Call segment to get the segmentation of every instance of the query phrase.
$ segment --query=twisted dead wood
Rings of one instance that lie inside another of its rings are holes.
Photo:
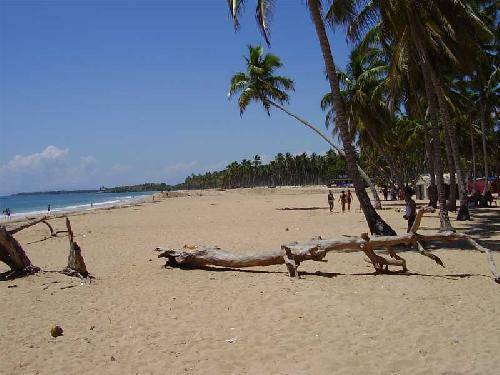
[[[91,277],[86,268],[84,260],[81,254],[81,248],[74,240],[74,236],[69,219],[66,216],[66,223],[67,231],[55,231],[51,225],[46,221],[49,217],[45,216],[21,225],[15,228],[8,230],[4,227],[0,225],[0,261],[5,263],[10,267],[10,271],[0,275],[0,279],[7,280],[32,274],[41,271],[39,267],[33,266],[29,258],[21,245],[13,236],[13,234],[42,222],[47,225],[51,233],[51,237],[57,237],[57,233],[68,233],[70,247],[67,267],[60,272],[69,276],[76,276],[82,278]]]
[[[66,224],[68,235],[69,242],[70,246],[68,259],[68,263],[67,267],[62,270],[62,274],[63,273],[69,276],[74,276],[82,278],[86,278],[90,276],[86,268],[86,265],[83,258],[81,254],[81,249],[79,245],[74,241],[74,235],[72,230],[70,221],[68,217],[66,217]]]
[[[433,260],[438,264],[444,267],[442,260],[436,255],[424,249],[421,242],[466,240],[478,251],[486,253],[488,264],[496,282],[500,282],[493,257],[490,250],[482,246],[465,234],[450,231],[427,235],[417,234],[424,213],[434,212],[433,207],[425,207],[418,211],[414,224],[408,233],[396,236],[369,236],[365,232],[360,236],[345,236],[334,239],[323,239],[318,237],[302,243],[294,242],[281,246],[281,250],[276,250],[254,254],[237,254],[233,252],[223,250],[216,246],[186,247],[182,249],[165,249],[159,247],[155,250],[162,252],[157,256],[167,258],[167,265],[174,267],[195,268],[206,266],[215,266],[235,268],[241,268],[285,264],[290,277],[300,277],[297,269],[301,263],[308,260],[323,261],[328,252],[339,252],[343,253],[356,252],[364,252],[377,272],[389,272],[389,266],[401,267],[403,272],[407,271],[406,260],[396,253],[392,248],[403,245],[415,247],[419,253]],[[381,249],[385,250],[390,256],[390,260],[374,252]]]

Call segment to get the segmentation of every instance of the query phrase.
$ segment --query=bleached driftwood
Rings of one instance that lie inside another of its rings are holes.
[[[74,237],[69,219],[66,216],[66,221],[67,231],[55,231],[51,225],[47,221],[49,217],[45,216],[40,218],[23,224],[15,228],[8,230],[4,227],[0,225],[0,260],[8,265],[11,269],[10,271],[1,275],[0,278],[6,280],[33,274],[41,270],[40,268],[32,265],[31,262],[23,248],[20,244],[12,235],[20,231],[33,226],[39,223],[43,223],[47,225],[51,233],[50,237],[57,237],[57,233],[68,233],[70,245],[70,252],[68,258],[68,266],[60,272],[69,276],[77,276],[81,278],[91,277],[86,268],[85,263],[81,254],[81,249],[78,244],[74,241]]]
[[[397,254],[392,248],[403,245],[415,247],[419,253],[433,260],[438,264],[444,267],[442,260],[436,255],[424,249],[422,242],[467,240],[476,250],[486,253],[488,264],[496,282],[500,282],[493,257],[489,249],[482,246],[465,234],[454,232],[439,232],[435,234],[427,235],[417,234],[424,213],[435,211],[431,206],[419,210],[414,224],[408,233],[396,236],[369,236],[365,232],[360,236],[345,236],[335,239],[322,239],[318,237],[302,243],[295,242],[281,246],[281,250],[277,250],[252,254],[236,254],[232,252],[223,250],[216,246],[186,247],[182,249],[171,249],[155,248],[162,253],[157,256],[167,258],[167,265],[174,267],[196,268],[206,266],[214,266],[240,268],[285,264],[291,277],[300,277],[297,268],[305,260],[323,261],[328,252],[364,252],[367,256],[377,272],[389,272],[389,266],[401,267],[403,272],[407,271],[406,260]],[[390,256],[390,260],[374,252],[381,249],[385,250]]]
[[[20,244],[3,226],[0,226],[0,260],[10,267],[10,271],[1,275],[1,279],[5,280],[14,279],[14,278],[24,276],[38,272],[40,268],[33,265]]]
[[[70,246],[68,259],[68,263],[67,267],[62,270],[62,274],[63,273],[69,276],[76,276],[82,278],[86,278],[90,276],[86,268],[86,265],[83,258],[81,254],[81,249],[79,245],[74,241],[74,235],[72,230],[70,221],[68,217],[66,217],[66,224],[68,235],[69,242]]]

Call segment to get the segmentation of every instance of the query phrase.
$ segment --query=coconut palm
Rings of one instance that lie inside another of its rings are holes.
[[[261,104],[269,116],[270,114],[270,108],[274,107],[284,112],[312,130],[325,140],[331,147],[337,151],[340,155],[345,156],[344,151],[337,147],[334,142],[314,125],[288,110],[284,104],[289,102],[289,96],[287,92],[294,89],[293,81],[289,78],[275,75],[275,71],[282,66],[280,59],[276,56],[272,54],[264,54],[264,48],[248,45],[249,56],[245,57],[246,65],[246,71],[237,73],[231,78],[229,94],[229,99],[239,94],[238,99],[240,114],[242,116],[250,102],[256,102]],[[358,172],[369,186],[376,202],[377,207],[381,207],[381,203],[376,190],[373,184],[366,173],[356,164]]]
[[[416,52],[424,83],[432,125],[433,149],[440,205],[441,229],[445,230],[452,229],[447,216],[442,175],[442,163],[440,163],[439,120],[450,141],[447,148],[457,172],[461,202],[458,219],[468,218],[466,199],[465,178],[462,170],[456,133],[449,114],[443,78],[445,66],[451,66],[455,69],[470,69],[471,56],[476,53],[478,41],[488,37],[489,31],[478,15],[478,2],[424,0],[420,1],[395,1],[373,0],[358,8],[360,1],[347,1],[351,6],[341,11],[336,7],[332,7],[328,14],[332,22],[342,22],[348,24],[348,35],[356,40],[372,23],[380,22],[383,42],[395,45],[404,45],[409,54]]]
[[[324,19],[322,13],[322,5],[320,0],[308,0],[307,2],[310,15],[316,30],[316,34],[320,45],[330,86],[332,93],[334,106],[337,117],[337,126],[339,129],[341,137],[348,168],[349,175],[353,182],[356,194],[370,229],[372,233],[388,235],[396,235],[395,231],[378,215],[371,203],[362,181],[362,177],[358,169],[356,152],[352,143],[352,139],[348,131],[348,125],[344,102],[342,99],[338,77],[325,27]],[[267,43],[269,44],[269,18],[272,11],[273,0],[257,0],[256,19],[259,27]],[[238,28],[239,24],[238,17],[242,10],[243,0],[228,0],[228,4],[232,17],[235,28]]]

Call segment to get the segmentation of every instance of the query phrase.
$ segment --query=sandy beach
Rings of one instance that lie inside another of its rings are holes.
[[[341,214],[338,202],[333,213],[329,213],[326,197],[327,188],[305,188],[249,189],[191,192],[189,196],[179,196],[125,207],[103,209],[71,215],[72,226],[89,270],[95,277],[91,284],[53,272],[41,272],[33,276],[0,283],[1,335],[0,374],[427,374],[497,374],[500,368],[500,286],[493,282],[484,255],[460,244],[444,244],[431,248],[445,263],[446,269],[415,252],[405,252],[409,274],[376,275],[361,253],[327,255],[328,262],[305,262],[300,268],[302,279],[289,279],[284,265],[236,270],[187,270],[163,268],[164,260],[156,258],[155,246],[180,247],[186,244],[212,244],[237,252],[258,252],[277,248],[291,241],[303,241],[319,235],[325,238],[368,232],[365,220],[355,200],[352,212]],[[49,234],[45,225],[38,225],[15,234],[34,264],[46,271],[63,269],[68,253],[68,239],[64,237],[38,241]],[[495,252],[495,261],[500,264],[500,208],[473,210],[474,222],[452,222],[457,229],[473,236]],[[379,212],[399,234],[407,231],[398,202],[388,204]],[[423,218],[422,233],[438,229],[437,214]],[[55,323],[64,328],[64,335],[55,339],[50,336],[50,329]],[[64,229],[63,218],[50,221],[56,229]],[[9,268],[0,263],[0,273]]]

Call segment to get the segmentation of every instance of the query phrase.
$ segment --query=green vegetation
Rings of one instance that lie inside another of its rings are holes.
[[[346,172],[345,159],[336,155],[333,151],[329,151],[324,155],[313,154],[309,155],[305,153],[293,156],[289,153],[284,154],[280,153],[276,155],[274,159],[267,164],[262,164],[260,155],[255,155],[253,160],[244,159],[239,163],[235,161],[227,166],[224,170],[197,175],[193,174],[185,179],[184,183],[174,186],[174,189],[232,188],[243,187],[270,186],[324,184],[331,183],[334,179],[345,176]]]
[[[115,187],[111,188],[101,187],[100,191],[107,193],[113,193],[136,192],[160,191],[166,191],[171,189],[171,186],[164,183],[146,183],[142,184],[127,186],[123,186]]]
[[[330,89],[321,102],[321,107],[326,113],[326,123],[339,138],[345,156],[347,171],[353,182],[358,199],[372,233],[389,234],[395,233],[376,213],[362,184],[360,164],[378,183],[400,187],[414,183],[419,174],[426,171],[430,176],[431,205],[439,207],[441,230],[452,230],[447,210],[455,210],[456,196],[461,200],[456,220],[470,220],[467,202],[467,178],[482,174],[475,165],[482,159],[484,177],[496,168],[498,174],[500,148],[498,123],[499,69],[497,52],[500,29],[497,20],[497,2],[490,0],[427,0],[417,1],[353,0],[326,2],[319,0],[308,0],[306,8],[312,20],[321,50]],[[240,93],[239,107],[242,113],[250,101],[260,101],[268,113],[273,106],[299,119],[281,106],[290,100],[286,90],[293,89],[293,85],[284,86],[281,79],[273,80],[270,67],[281,67],[281,64],[265,64],[265,60],[252,59],[252,54],[246,63],[256,62],[257,68],[247,69],[249,74],[232,77],[231,94]],[[347,71],[341,72],[335,65],[327,27],[343,29],[354,45]],[[270,43],[269,27],[274,1],[258,0],[256,10],[256,20],[266,42]],[[229,0],[228,5],[237,29],[243,0]],[[443,175],[446,171],[450,173],[450,193],[447,198]]]

